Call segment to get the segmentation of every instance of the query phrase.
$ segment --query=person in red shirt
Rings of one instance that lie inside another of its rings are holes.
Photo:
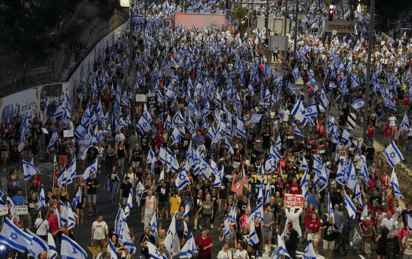
[[[320,230],[321,224],[316,213],[314,211],[311,216],[311,220],[308,222],[307,227],[304,234],[304,237],[307,237],[307,240],[312,240],[315,252],[317,252],[318,248],[318,244],[320,239]]]
[[[35,174],[37,175],[32,176],[29,181],[30,183],[30,191],[33,192],[37,193],[39,192],[39,188],[41,183],[41,176],[40,178],[39,174]]]
[[[54,171],[51,178],[52,184],[52,194],[59,198],[60,195],[60,188],[58,184],[57,185],[57,180],[60,173],[60,169],[59,165],[57,165],[54,167]]]
[[[300,194],[301,192],[301,187],[297,182],[297,181],[296,177],[294,177],[291,184],[288,186],[288,190],[290,194]]]
[[[372,124],[373,123],[369,123],[366,136],[367,136],[367,138],[371,141],[373,141],[374,135],[374,128]]]
[[[212,257],[212,252],[211,247],[213,246],[213,242],[212,238],[208,235],[206,230],[203,230],[200,237],[199,235],[196,239],[195,237],[195,242],[198,246],[199,245],[198,251],[199,253],[198,258],[201,259],[211,259]]]

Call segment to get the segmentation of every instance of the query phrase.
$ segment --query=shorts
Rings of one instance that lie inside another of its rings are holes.
[[[169,211],[170,209],[169,202],[159,202],[158,207],[159,211],[162,211],[160,210],[165,209],[165,211]]]
[[[132,162],[132,168],[138,168],[140,164],[140,163],[138,160],[137,162],[133,161]]]
[[[90,194],[88,195],[87,196],[87,201],[90,202],[96,203],[97,195],[95,194]]]
[[[320,240],[319,234],[317,233],[308,233],[307,236],[307,240],[311,240],[316,242]]]
[[[126,206],[128,201],[128,197],[122,197],[122,205]]]
[[[335,247],[335,242],[334,240],[332,241],[323,240],[323,249],[326,250],[333,250]]]
[[[268,238],[272,238],[273,235],[272,230],[271,228],[264,228],[263,234],[264,232],[264,237]]]
[[[371,254],[372,252],[372,248],[371,250],[372,243],[366,243],[365,241],[364,246],[364,250],[365,254]]]
[[[1,154],[1,158],[6,159],[8,158],[8,151],[2,151]]]
[[[94,247],[96,247],[101,246],[99,247],[103,248],[105,244],[105,240],[104,239],[100,240],[93,239],[93,243]]]

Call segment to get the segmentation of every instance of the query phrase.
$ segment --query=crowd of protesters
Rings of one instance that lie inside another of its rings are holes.
[[[7,206],[29,205],[28,223],[11,211],[7,216],[20,229],[26,228],[48,242],[50,232],[59,252],[62,234],[74,239],[74,227],[60,226],[55,212],[61,205],[70,203],[78,190],[82,190],[81,202],[75,207],[76,225],[82,225],[85,214],[97,218],[91,228],[91,239],[95,249],[94,258],[113,258],[107,251],[110,239],[120,258],[134,258],[97,211],[97,193],[103,188],[111,192],[110,200],[114,209],[119,201],[125,209],[131,189],[136,193],[139,186],[144,186],[144,194],[140,197],[141,219],[145,227],[138,243],[131,227],[128,232],[144,258],[150,259],[148,242],[154,244],[162,255],[171,258],[171,252],[165,247],[166,229],[160,229],[157,237],[152,235],[149,223],[157,210],[160,221],[176,221],[179,243],[183,248],[191,233],[196,236],[198,258],[243,259],[270,254],[279,247],[279,239],[283,233],[286,250],[295,259],[299,241],[312,240],[314,251],[329,259],[339,254],[345,255],[350,248],[360,250],[370,259],[374,253],[380,258],[412,258],[412,232],[407,230],[412,205],[401,206],[391,189],[392,169],[380,150],[373,144],[379,142],[385,147],[392,141],[398,145],[404,156],[410,155],[409,119],[410,59],[404,59],[405,47],[402,40],[395,41],[381,33],[383,43],[377,39],[373,56],[373,89],[365,90],[365,51],[369,42],[354,34],[341,38],[320,37],[309,33],[310,24],[322,21],[322,17],[304,20],[299,36],[298,58],[291,58],[292,47],[288,54],[288,69],[283,77],[267,65],[261,51],[265,39],[259,31],[249,36],[240,35],[236,27],[212,27],[201,30],[168,27],[158,15],[163,7],[151,6],[148,23],[136,25],[135,38],[124,35],[105,50],[104,58],[95,61],[91,78],[82,78],[69,116],[54,116],[58,106],[68,106],[66,96],[44,108],[44,122],[35,116],[29,123],[30,133],[20,148],[20,131],[24,118],[18,116],[0,130],[3,171],[7,171],[4,199]],[[101,183],[93,172],[85,179],[76,177],[73,190],[59,185],[58,176],[77,157],[79,172],[97,160],[100,173],[107,174]],[[190,159],[192,150],[218,168],[224,168],[221,180],[214,174],[195,173],[195,163],[185,173],[191,182],[179,190],[178,176]],[[31,161],[35,163],[55,161],[50,179],[36,174],[28,181],[30,190],[23,192],[19,175],[22,161]],[[342,185],[336,180],[340,164],[351,162],[355,166],[362,202],[354,201],[355,190]],[[358,120],[359,125],[367,124],[366,140],[362,143],[353,136],[346,140],[343,136],[350,112],[361,116],[368,112],[368,121]],[[292,112],[299,99],[307,105],[316,104],[317,113],[309,116],[306,125]],[[314,157],[322,161],[329,173],[326,187],[321,188],[313,167]],[[135,94],[156,93],[156,106],[151,108],[135,100]],[[38,193],[44,181],[51,181],[51,188],[46,191],[46,208],[38,212],[39,200]],[[301,207],[285,206],[285,194],[304,195],[305,199]],[[351,220],[345,207],[345,193],[349,193],[357,207],[357,216]],[[179,163],[176,170],[162,160],[159,153],[168,149]],[[355,110],[350,104],[369,95],[368,109]],[[78,130],[80,126],[87,129],[85,133],[72,138],[64,136],[64,129]],[[199,1],[195,9],[209,8],[214,12],[221,6]],[[237,209],[235,224],[224,225],[235,204]],[[273,168],[267,165],[274,146],[279,157]],[[301,92],[294,92],[289,84],[303,78]],[[248,218],[259,204],[263,205],[263,216]],[[309,172],[307,194],[302,189],[306,169],[304,160]],[[10,249],[11,258],[27,258],[27,254]],[[268,199],[259,197],[259,192],[263,185],[270,190]],[[370,181],[366,182],[359,176],[365,163]],[[246,180],[241,191],[237,190],[234,181],[240,177]],[[129,62],[135,62],[137,75],[129,75]],[[359,30],[364,29],[364,17],[358,13]],[[250,242],[252,229],[258,235],[258,243]],[[326,106],[322,101],[324,92],[331,101]],[[136,85],[129,85],[128,77],[136,77]],[[223,248],[218,254],[212,254],[212,247]],[[257,114],[263,116],[257,121],[250,121]],[[210,234],[218,235],[220,240],[212,240]],[[350,79],[353,72],[360,83]],[[53,141],[52,132],[57,132],[58,139]],[[49,257],[43,253],[37,257],[45,259]],[[149,126],[141,122],[148,117]],[[333,212],[328,211],[330,199]],[[149,160],[152,151],[156,158]],[[42,127],[51,134],[43,134]],[[179,131],[178,139],[175,133],[176,127]]]

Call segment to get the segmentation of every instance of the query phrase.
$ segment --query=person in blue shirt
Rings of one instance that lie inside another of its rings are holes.
[[[25,200],[26,200],[24,196],[21,194],[23,194],[22,189],[20,189],[17,191],[17,195],[13,196],[12,199],[14,203],[14,205],[24,205]]]
[[[194,148],[196,149],[198,146],[201,140],[203,143],[204,139],[203,136],[202,136],[200,131],[198,131],[197,130],[196,135],[193,139],[194,143]]]

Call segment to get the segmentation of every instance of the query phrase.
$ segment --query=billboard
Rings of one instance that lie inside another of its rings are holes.
[[[341,20],[334,20],[330,21],[328,20],[324,20],[323,27],[323,32],[326,33],[331,33],[335,30],[337,34],[345,34],[354,33],[355,31],[355,21]]]

